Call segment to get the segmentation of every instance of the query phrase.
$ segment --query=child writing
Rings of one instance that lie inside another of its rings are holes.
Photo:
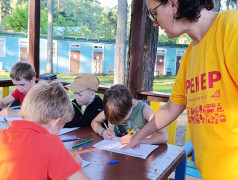
[[[98,96],[97,97],[96,92],[98,89],[99,81],[97,77],[96,76],[92,74],[84,73],[85,74],[80,74],[75,78],[73,83],[65,86],[65,87],[74,92],[75,99],[72,102],[75,112],[75,114],[72,120],[65,125],[66,128],[77,127],[90,127],[91,125],[92,120],[103,110],[103,103],[102,99]]]
[[[0,177],[4,177],[6,179],[40,179],[38,180],[47,179],[81,179],[85,180],[89,178],[81,171],[81,165],[82,161],[81,157],[77,154],[73,156],[67,151],[58,135],[58,134],[63,127],[65,123],[71,120],[74,114],[74,110],[67,94],[63,86],[58,82],[47,83],[42,81],[33,87],[31,89],[26,96],[22,106],[21,113],[23,120],[19,121],[12,121],[12,125],[8,129],[0,130],[0,150],[1,154],[0,159]]]
[[[153,111],[149,105],[140,101],[133,99],[128,89],[123,85],[118,84],[113,86],[105,92],[103,101],[104,105],[104,110],[93,120],[91,125],[93,130],[100,135],[105,139],[114,139],[115,133],[120,136],[124,136],[120,138],[121,144],[125,144],[129,143],[133,135],[132,134],[128,134],[128,130],[131,130],[136,127],[135,132],[136,133],[149,121],[151,120],[154,115]],[[143,139],[141,143],[148,144],[157,144],[166,143],[168,140],[168,136],[166,131],[167,130],[163,129],[150,136]],[[102,127],[102,119],[107,119],[110,123],[115,125],[114,128],[114,132],[109,130],[109,131]]]
[[[6,105],[7,105],[16,100],[20,101],[21,105],[25,97],[28,92],[35,84],[36,77],[36,73],[34,68],[30,63],[22,62],[16,62],[12,67],[10,71],[10,76],[14,85],[17,86],[17,89],[9,95],[1,100],[0,103],[0,109],[1,109]],[[0,112],[0,115],[4,117],[20,116],[20,110],[15,110],[7,108],[6,108]]]

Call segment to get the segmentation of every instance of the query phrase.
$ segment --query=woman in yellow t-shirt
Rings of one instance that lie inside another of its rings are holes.
[[[131,139],[130,143],[124,149],[138,145],[144,137],[151,135],[154,132],[165,127],[176,119],[186,108],[188,116],[188,120],[191,136],[191,140],[194,148],[196,165],[200,172],[203,179],[213,179],[217,180],[230,179],[238,179],[238,171],[235,170],[238,166],[238,75],[238,55],[237,51],[238,43],[238,10],[233,10],[216,13],[211,11],[214,5],[213,0],[147,0],[147,4],[149,11],[148,15],[153,22],[155,27],[160,26],[167,34],[169,38],[174,38],[179,36],[184,33],[188,34],[193,40],[182,58],[180,67],[174,87],[173,87],[170,99],[156,114],[154,118],[136,135]]]

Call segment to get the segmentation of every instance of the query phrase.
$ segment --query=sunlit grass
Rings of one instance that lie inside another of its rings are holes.
[[[154,80],[153,91],[163,92],[167,93],[171,93],[172,88],[174,84],[176,77],[177,76],[158,76],[160,77],[155,77]],[[101,85],[112,86],[113,84],[113,75],[104,75],[102,76],[97,76],[99,80]],[[77,74],[57,74],[58,79],[65,81],[73,81]],[[2,75],[1,74],[0,79],[8,79],[11,77],[8,75]],[[69,91],[69,95],[72,100],[74,97],[73,92]],[[14,91],[15,87],[10,87],[10,93]],[[0,88],[0,92],[2,95],[2,88]]]

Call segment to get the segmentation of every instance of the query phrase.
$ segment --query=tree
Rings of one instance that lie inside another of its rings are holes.
[[[48,38],[47,45],[47,54],[46,71],[48,73],[53,73],[53,19],[54,13],[53,15],[54,0],[48,0],[48,35],[47,40]]]
[[[13,15],[7,15],[4,19],[5,22],[3,23],[5,28],[7,29],[14,30],[16,32],[27,32],[28,26],[28,4],[26,3],[21,6],[17,7],[16,7],[15,11],[11,14]]]
[[[57,0],[54,6],[54,11],[53,15],[54,21],[53,23],[54,27],[58,26],[65,31],[59,33],[57,29],[53,31],[54,35],[59,34],[63,36],[73,36],[93,38],[114,39],[116,38],[117,7],[110,9],[101,7],[100,3],[96,0],[87,0],[89,1],[81,0]],[[8,30],[13,30],[16,32],[28,32],[27,24],[28,26],[28,7],[26,4],[29,2],[26,0],[8,0],[11,4],[11,11],[8,11],[8,15],[4,17],[5,22],[4,28]],[[40,28],[41,34],[48,34],[48,12],[47,1],[41,1],[41,21]],[[73,27],[68,30],[67,31],[67,27]],[[75,30],[72,29],[76,26]]]
[[[221,0],[214,0],[214,7],[213,11],[215,12],[219,12],[220,10],[221,4]]]
[[[17,6],[19,7],[16,7],[12,14],[6,16],[4,19],[5,22],[3,24],[4,28],[8,30],[13,30],[16,32],[25,32],[25,34],[28,30],[28,3],[23,3],[20,5]],[[47,16],[46,9],[42,10],[41,11],[41,19],[40,23],[41,33],[45,34],[47,31],[47,20],[48,20]]]
[[[0,22],[3,22],[4,17],[8,14],[11,8],[10,5],[10,0],[1,0],[0,3]]]
[[[231,6],[231,9],[238,9],[238,0],[227,0],[226,3],[226,10],[229,10]]]
[[[159,37],[159,43],[163,43],[176,44],[189,44],[193,41],[192,40],[187,34],[183,34],[176,38],[170,39],[168,38],[166,33],[162,33]]]
[[[118,0],[118,13],[117,24],[116,43],[115,53],[114,66],[114,84],[124,84],[125,66],[126,48],[126,40],[127,22],[127,0]]]
[[[158,32],[158,28],[153,27],[153,23],[148,16],[146,16],[145,35],[144,43],[143,58],[143,67],[141,85],[141,90],[145,90],[150,91],[148,90],[153,90],[154,70],[157,56]]]

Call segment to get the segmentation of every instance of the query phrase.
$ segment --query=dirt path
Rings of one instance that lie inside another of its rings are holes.
[[[183,146],[185,143],[186,132],[187,120],[187,115],[186,110],[178,117],[177,122],[176,135],[176,139],[175,144],[181,146]]]

